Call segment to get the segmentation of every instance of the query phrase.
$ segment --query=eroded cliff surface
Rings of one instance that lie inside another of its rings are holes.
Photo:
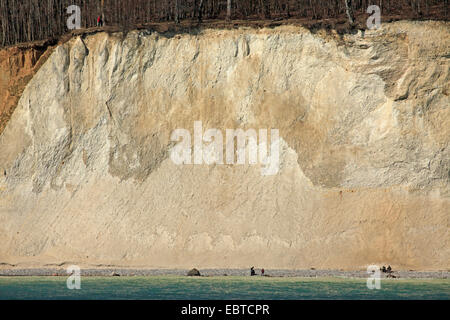
[[[13,47],[0,50],[0,134],[2,133],[13,112],[24,89],[29,81],[35,73],[45,61],[51,52],[51,47],[43,47],[36,46],[28,48]]]
[[[449,24],[438,22],[398,22],[384,25],[381,30],[342,36],[312,33],[300,27],[286,26],[269,29],[206,30],[193,34],[162,34],[147,32],[131,32],[126,36],[101,33],[83,39],[77,38],[57,48],[28,84],[11,119],[0,137],[0,263],[23,266],[75,263],[82,265],[111,265],[157,267],[245,267],[259,265],[268,268],[331,268],[354,269],[373,264],[390,264],[398,268],[429,269],[449,269],[450,148],[449,71],[450,48]],[[280,171],[274,176],[263,176],[256,165],[175,165],[169,157],[172,131],[180,127],[193,131],[194,121],[202,121],[203,129],[279,129],[281,141]]]

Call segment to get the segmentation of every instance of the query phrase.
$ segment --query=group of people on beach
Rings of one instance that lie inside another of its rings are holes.
[[[391,273],[392,271],[392,269],[390,265],[386,268],[385,266],[381,266],[383,267],[379,269],[384,273]]]
[[[384,273],[388,273],[388,274],[392,273],[392,269],[390,265],[387,266],[389,267],[381,266],[383,267],[379,269]],[[253,265],[250,269],[250,276],[255,276],[257,275],[255,271],[254,267]],[[265,271],[263,267],[261,270],[261,276],[263,276],[265,275]]]
[[[250,275],[253,276],[257,275],[254,269],[254,267],[253,265],[250,269]],[[265,275],[265,271],[263,267],[261,270],[261,276],[264,276]]]
[[[387,278],[397,278],[398,276],[399,275],[395,276],[393,273],[391,266],[390,265],[386,268],[385,266],[381,266],[383,267],[379,269],[384,273],[387,273]]]

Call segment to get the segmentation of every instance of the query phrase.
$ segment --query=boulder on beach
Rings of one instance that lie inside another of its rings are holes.
[[[200,272],[195,268],[191,269],[187,274],[187,276],[201,276]]]

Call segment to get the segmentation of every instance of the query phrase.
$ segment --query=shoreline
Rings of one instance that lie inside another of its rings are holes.
[[[189,270],[185,269],[144,269],[122,268],[81,268],[81,276],[122,276],[126,277],[133,276],[186,276]],[[366,278],[370,275],[364,270],[345,271],[339,270],[297,270],[275,269],[265,269],[265,277],[274,277],[279,278],[288,277],[319,278]],[[29,276],[68,276],[66,268],[48,268],[0,269],[0,277]],[[418,271],[394,270],[391,274],[396,277],[392,279],[450,279],[450,271]],[[199,269],[201,276],[205,277],[228,276],[250,276],[250,270],[244,269]],[[389,278],[387,273],[381,273],[381,279]],[[257,277],[260,277],[260,270],[257,269]]]

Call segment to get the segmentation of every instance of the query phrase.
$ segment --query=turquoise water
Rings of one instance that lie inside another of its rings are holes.
[[[172,276],[164,277],[81,277],[81,290],[68,290],[66,284],[67,277],[0,277],[0,299],[150,299],[246,299],[250,300],[259,299],[443,299],[448,300],[450,296],[450,280],[409,280],[395,279],[381,280],[381,290],[368,290],[365,279],[321,278],[295,278],[231,277],[206,277],[196,278]]]

